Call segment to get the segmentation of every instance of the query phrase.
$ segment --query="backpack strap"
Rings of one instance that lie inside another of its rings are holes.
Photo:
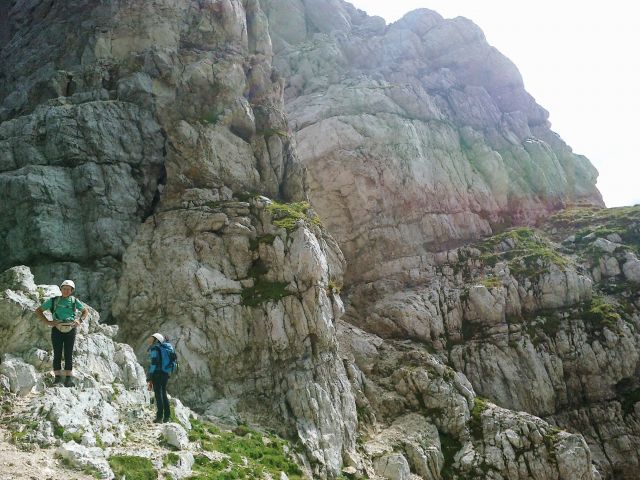
[[[54,318],[55,320],[55,311],[57,307],[59,299],[62,298],[59,296],[57,296],[52,299],[52,303],[49,310]]]

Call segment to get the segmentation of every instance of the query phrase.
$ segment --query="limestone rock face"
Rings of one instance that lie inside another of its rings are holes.
[[[640,210],[636,207],[606,210],[588,208],[563,211],[541,225],[542,229],[516,228],[467,246],[410,259],[421,267],[402,269],[402,263],[390,261],[386,279],[355,286],[348,297],[345,319],[383,338],[367,341],[341,338],[341,344],[351,345],[353,359],[363,372],[357,374],[371,378],[376,357],[388,342],[414,342],[434,352],[471,384],[469,388],[503,407],[540,416],[559,427],[583,434],[598,474],[605,478],[635,478],[639,461],[637,454],[640,437],[638,428],[640,344],[639,304],[636,283],[624,269],[606,270],[608,264],[635,265],[640,227]],[[506,443],[499,447],[485,444],[480,450],[492,456],[487,465],[505,465],[514,479],[523,467],[511,462]],[[591,469],[572,470],[570,454],[557,464],[565,476],[569,470],[591,478]],[[460,458],[477,466],[462,448]],[[561,439],[553,432],[550,438],[555,443]],[[394,364],[407,365],[405,358]],[[363,393],[374,389],[366,384]],[[445,418],[456,418],[453,412]]]
[[[363,280],[375,263],[392,258],[403,258],[490,233],[496,225],[526,223],[570,203],[603,204],[595,185],[597,172],[585,158],[577,155],[550,129],[547,112],[524,90],[522,78],[514,64],[487,43],[480,29],[464,17],[446,20],[432,10],[415,10],[390,26],[344,2],[268,1],[267,8],[277,65],[285,78],[285,101],[291,127],[295,132],[299,157],[308,167],[311,200],[342,248],[349,265],[347,282]],[[291,11],[286,24],[280,18],[284,10]]]
[[[556,479],[593,478],[590,451],[583,437],[561,431],[538,418],[522,412],[518,413],[500,408],[476,396],[472,386],[465,376],[445,365],[440,356],[428,353],[422,342],[386,340],[341,322],[339,328],[341,351],[355,392],[363,431],[366,439],[363,447],[365,462],[362,468],[370,478],[421,478],[428,479],[451,478],[483,478],[489,470],[493,478],[506,479],[552,478]]]
[[[157,329],[174,340],[181,360],[180,375],[176,378],[183,398],[205,410],[212,403],[225,400],[229,408],[211,410],[211,415],[227,419],[241,413],[264,425],[270,425],[298,436],[316,459],[334,471],[339,471],[343,452],[354,450],[356,422],[355,404],[344,368],[337,354],[335,322],[343,307],[329,287],[329,278],[340,279],[343,266],[339,249],[321,235],[319,228],[301,220],[288,229],[279,227],[272,213],[273,204],[264,197],[247,202],[223,202],[214,207],[203,206],[183,211],[168,211],[157,214],[140,228],[137,242],[130,247],[124,259],[124,272],[113,309],[129,339],[138,339],[139,346]]]
[[[109,319],[110,302],[116,292],[123,253],[134,238],[138,227],[155,209],[162,196],[165,207],[182,204],[190,191],[206,190],[212,201],[229,197],[234,192],[258,192],[287,199],[303,199],[304,180],[287,136],[280,81],[271,67],[271,43],[258,1],[188,2],[167,0],[154,5],[144,1],[122,2],[3,3],[2,36],[7,37],[0,52],[0,186],[6,200],[1,207],[0,246],[4,252],[0,269],[29,263],[40,283],[54,283],[71,276],[85,295]]]

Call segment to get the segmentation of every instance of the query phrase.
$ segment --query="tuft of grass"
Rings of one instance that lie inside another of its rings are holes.
[[[616,327],[617,323],[621,318],[620,307],[610,303],[607,303],[604,298],[594,295],[589,303],[585,307],[582,314],[584,320],[590,322],[593,326],[606,327],[612,329]]]
[[[241,295],[242,304],[249,307],[254,307],[269,301],[277,301],[287,296],[292,295],[292,293],[286,290],[288,284],[283,282],[272,282],[268,281],[263,278],[259,278],[255,280],[253,287],[245,288],[242,290]]]
[[[163,466],[167,466],[172,465],[174,466],[179,464],[180,459],[179,455],[173,452],[169,452],[163,459]]]
[[[488,408],[487,401],[480,397],[476,397],[474,401],[474,406],[470,413],[471,413],[471,417],[469,421],[469,426],[470,432],[473,438],[477,440],[481,440],[483,432],[482,425],[482,413]]]
[[[273,201],[265,208],[273,217],[273,224],[289,231],[294,231],[297,227],[297,222],[301,220],[308,224],[320,226],[321,222],[318,216],[312,212],[310,205],[306,202],[282,203]]]
[[[480,280],[480,284],[484,286],[488,289],[501,287],[502,283],[500,279],[495,277],[489,276],[491,277],[485,277]]]
[[[330,293],[340,294],[341,290],[341,288],[338,284],[334,279],[330,278],[327,285],[327,292]]]
[[[61,425],[57,424],[55,426],[54,424],[53,430],[54,436],[61,439],[64,438],[65,431],[63,427]]]
[[[157,472],[153,467],[151,460],[147,458],[137,456],[116,455],[109,457],[108,462],[116,478],[125,478],[128,480],[156,480],[158,476]]]

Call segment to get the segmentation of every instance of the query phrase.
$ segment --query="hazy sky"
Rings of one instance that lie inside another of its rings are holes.
[[[635,149],[640,136],[640,31],[640,13],[634,2],[615,0],[607,2],[565,2],[557,0],[540,0],[533,2],[521,2],[510,0],[349,0],[352,4],[372,15],[382,16],[389,24],[415,8],[431,8],[447,18],[463,16],[471,19],[482,28],[489,42],[514,62],[523,76],[526,89],[549,112],[552,128],[578,153],[587,156],[600,172],[598,185],[608,207],[640,203],[640,165]]]

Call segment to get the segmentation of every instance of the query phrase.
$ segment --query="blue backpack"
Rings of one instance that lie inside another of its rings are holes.
[[[157,345],[160,353],[160,369],[162,372],[170,374],[178,370],[178,366],[177,355],[173,346],[170,342],[166,341]]]

